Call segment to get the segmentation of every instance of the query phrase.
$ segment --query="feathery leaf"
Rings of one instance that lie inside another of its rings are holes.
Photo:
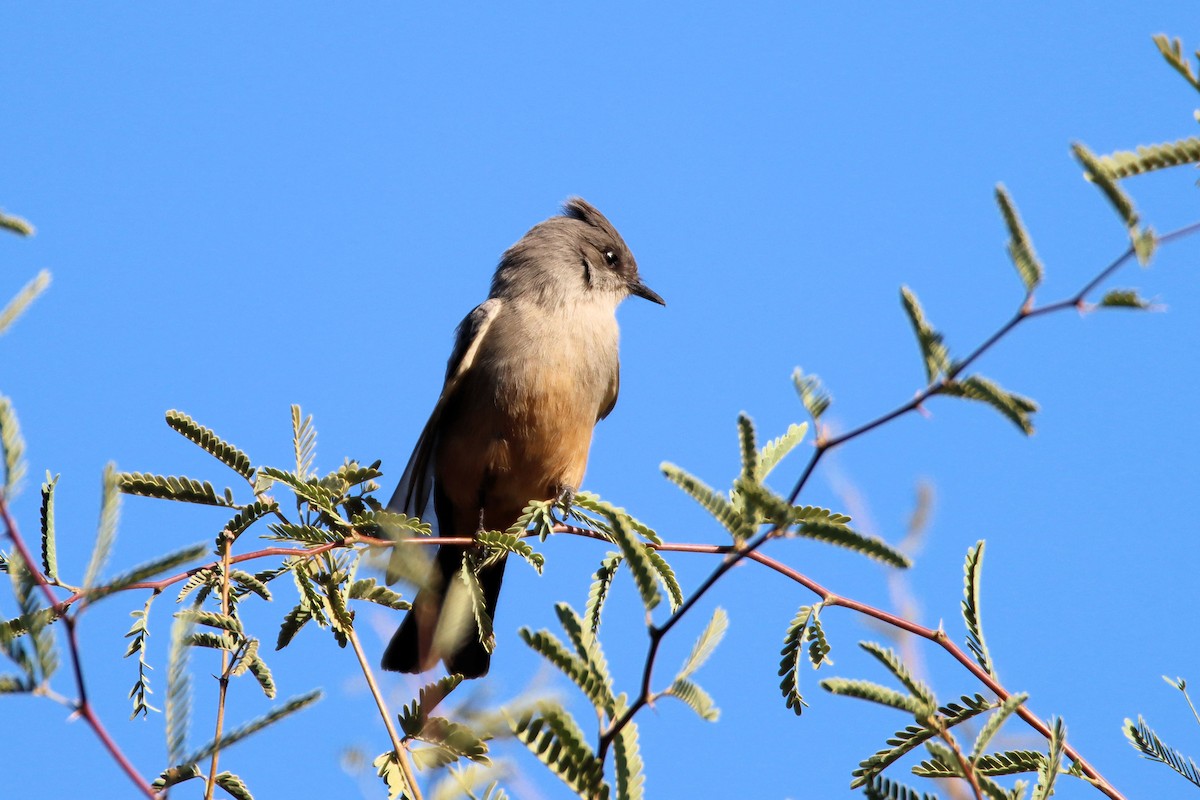
[[[800,536],[836,545],[862,554],[888,565],[900,568],[908,568],[912,564],[908,557],[879,538],[859,533],[840,523],[818,518],[800,523],[793,531],[794,535]]]
[[[160,557],[145,563],[115,577],[101,586],[95,587],[88,592],[87,602],[91,604],[102,598],[123,590],[131,585],[149,580],[155,576],[202,557],[207,553],[207,545],[197,544]]]
[[[55,512],[55,490],[59,475],[52,476],[47,472],[45,481],[41,487],[40,527],[41,531],[41,555],[44,574],[51,581],[58,581],[56,549]]]
[[[979,375],[973,375],[964,379],[947,382],[942,391],[947,395],[983,402],[993,407],[1023,431],[1028,436],[1035,430],[1030,416],[1039,409],[1037,404],[1030,399],[1003,389],[995,383]]]
[[[857,679],[830,678],[820,681],[820,686],[831,694],[862,699],[920,716],[929,713],[929,706],[917,698],[871,681]]]
[[[722,639],[728,627],[728,615],[721,607],[717,607],[704,630],[697,639],[690,654],[675,676],[675,681],[685,680],[689,678],[706,662]]]
[[[931,713],[937,706],[937,700],[929,686],[915,678],[895,651],[873,642],[860,642],[860,647],[869,653],[884,665],[901,684],[925,707],[925,714]]]
[[[663,694],[677,698],[686,704],[704,720],[714,722],[718,720],[720,715],[720,709],[716,707],[712,697],[700,686],[691,681],[677,678]]]
[[[1192,759],[1166,745],[1139,715],[1136,723],[1127,718],[1124,722],[1124,733],[1129,742],[1148,759],[1164,764],[1195,785],[1200,787],[1200,771]]]
[[[1106,293],[1098,303],[1099,307],[1114,308],[1123,308],[1139,310],[1149,310],[1153,307],[1150,302],[1141,297],[1136,290],[1114,289]]]
[[[34,226],[26,220],[20,217],[2,212],[0,212],[0,228],[8,230],[21,236],[32,236],[35,232]]]
[[[84,588],[90,588],[94,586],[104,565],[108,559],[115,541],[116,531],[120,505],[120,474],[116,472],[114,465],[110,463],[106,467],[103,475],[101,507],[96,539],[91,558],[84,577]]]
[[[964,566],[964,595],[961,605],[963,617],[967,628],[967,646],[982,669],[989,675],[995,677],[994,666],[983,635],[980,614],[981,592],[980,588],[983,558],[985,549],[985,540],[979,540],[968,552]]]
[[[737,542],[753,536],[754,528],[746,523],[744,518],[726,497],[696,477],[679,467],[668,462],[663,462],[659,467],[667,479],[676,484],[708,511],[711,515],[727,529]]]
[[[803,440],[808,428],[807,423],[798,424],[792,423],[784,434],[772,440],[763,446],[758,455],[758,466],[754,479],[760,483],[765,480],[774,467],[796,447]]]
[[[0,335],[4,334],[29,306],[35,300],[48,288],[51,282],[51,276],[48,270],[42,270],[23,287],[8,303],[0,312]]]
[[[361,599],[397,610],[406,610],[410,608],[410,604],[402,599],[401,595],[385,586],[378,585],[374,578],[356,580],[350,585],[349,599]]]
[[[778,675],[782,677],[780,688],[788,708],[793,710],[797,715],[801,715],[805,704],[799,686],[799,666],[810,621],[813,615],[813,606],[802,606],[792,620],[785,635]]]
[[[525,541],[518,536],[508,533],[496,531],[479,532],[475,537],[477,542],[485,547],[493,549],[500,553],[515,553],[532,566],[538,574],[542,574],[545,560],[543,554],[537,552]]]
[[[630,720],[618,733],[613,742],[614,748],[614,762],[616,782],[616,793],[618,800],[641,800],[644,796],[644,764],[639,752],[637,724]]]
[[[1186,81],[1200,92],[1200,82],[1192,69],[1190,60],[1183,55],[1181,39],[1176,38],[1172,41],[1165,34],[1158,34],[1152,37],[1155,44],[1165,59]]]
[[[223,496],[218,496],[211,483],[197,481],[181,476],[164,476],[147,473],[119,473],[117,477],[120,489],[123,493],[207,505],[235,507],[231,491],[227,488]]]
[[[600,624],[603,607],[608,595],[613,579],[622,560],[620,553],[609,552],[599,566],[594,574],[592,583],[590,587],[584,615],[593,636],[597,634]]]
[[[16,494],[20,483],[26,472],[26,466],[24,456],[25,444],[15,410],[9,398],[0,395],[0,445],[3,449],[4,482],[1,488],[3,496],[10,501]]]
[[[516,738],[526,745],[535,756],[580,796],[600,800],[608,800],[609,789],[603,782],[603,765],[587,743],[585,736],[571,715],[563,707],[550,703],[544,703],[515,719],[509,717],[509,726]]]
[[[166,412],[166,422],[171,428],[247,479],[252,479],[254,471],[249,458],[243,451],[222,439],[212,430],[200,424],[184,412],[172,409]]]
[[[977,735],[970,756],[970,760],[977,763],[991,740],[1009,718],[1028,698],[1028,693],[1019,693],[1008,696],[998,707],[995,713],[989,716]]]
[[[918,342],[924,364],[927,382],[932,383],[941,374],[949,372],[950,368],[949,352],[944,343],[942,335],[935,330],[927,320],[916,296],[907,286],[901,286],[902,303]]]
[[[1001,184],[996,187],[996,198],[1010,236],[1007,246],[1008,252],[1024,285],[1027,294],[1031,294],[1042,281],[1043,269],[1018,213],[1005,187]]]
[[[1072,151],[1077,161],[1083,166],[1085,179],[1097,186],[1121,218],[1129,232],[1133,234],[1138,230],[1140,218],[1130,198],[1100,163],[1096,156],[1083,143],[1073,143]]]
[[[1060,772],[1066,733],[1065,726],[1061,717],[1052,720],[1048,754],[1038,770],[1038,778],[1031,800],[1048,800],[1054,793],[1054,785]]]
[[[609,518],[614,540],[620,549],[633,577],[643,604],[648,612],[654,609],[661,600],[656,579],[656,571],[649,555],[651,551],[640,541],[635,536],[627,525],[627,518],[616,513]]]
[[[208,758],[217,750],[223,750],[278,721],[302,709],[321,698],[322,694],[321,690],[315,690],[289,700],[265,714],[225,733],[220,737],[210,741],[185,759],[189,763],[198,762]]]
[[[817,375],[805,375],[798,366],[793,372],[793,383],[803,405],[815,422],[817,422],[832,402],[832,398],[824,389]]]
[[[300,405],[292,404],[291,409],[291,415],[296,471],[296,475],[305,480],[312,474],[316,443],[316,431],[312,424],[312,416],[303,417]]]

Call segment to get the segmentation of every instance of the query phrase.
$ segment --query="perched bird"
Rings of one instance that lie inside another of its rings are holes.
[[[616,229],[596,208],[578,197],[566,201],[562,213],[535,226],[504,253],[493,276],[489,298],[470,313],[458,327],[442,393],[422,433],[388,508],[425,519],[431,502],[438,536],[471,538],[479,531],[509,529],[532,499],[568,502],[583,479],[594,425],[609,414],[617,401],[619,376],[617,305],[632,294],[665,306],[664,300],[641,281],[634,257]],[[483,643],[468,602],[454,596],[463,584],[455,578],[464,565],[465,547],[442,545],[411,608],[383,655],[382,668],[402,672],[423,672],[442,660],[448,671],[471,679],[488,673],[491,647]],[[478,572],[488,613],[493,617],[505,567],[503,558]],[[394,555],[388,582],[398,577]]]

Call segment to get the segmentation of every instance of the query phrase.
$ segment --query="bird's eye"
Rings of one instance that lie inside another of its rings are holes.
[[[618,262],[618,257],[615,251],[609,249],[604,252],[604,257],[608,266],[615,267]]]

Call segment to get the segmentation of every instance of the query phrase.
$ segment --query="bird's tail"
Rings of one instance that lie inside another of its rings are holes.
[[[436,560],[437,572],[427,586],[418,592],[408,613],[386,649],[381,664],[384,670],[408,673],[419,673],[433,668],[439,660],[444,662],[448,672],[461,674],[465,679],[484,676],[489,671],[491,654],[480,639],[480,632],[469,605],[454,600],[457,593],[448,590],[448,584],[462,567],[463,547],[441,546],[438,550]],[[498,597],[503,578],[505,559],[480,571],[479,578],[488,615],[494,620]],[[443,631],[444,626],[451,626],[450,631]]]

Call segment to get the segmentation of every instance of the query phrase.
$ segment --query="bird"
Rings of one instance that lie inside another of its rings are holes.
[[[566,509],[584,477],[594,426],[615,408],[619,387],[617,306],[631,295],[665,306],[665,300],[642,281],[633,254],[611,222],[589,202],[574,196],[564,203],[561,213],[538,224],[504,252],[494,272],[488,298],[466,316],[457,329],[441,395],[415,447],[387,509],[428,521],[438,536],[473,538],[477,532],[509,529],[532,500],[553,501]],[[441,544],[404,620],[385,649],[381,665],[387,671],[423,673],[442,661],[449,673],[476,679],[490,669],[492,643],[485,643],[456,576],[464,567],[465,547]],[[503,556],[486,562],[477,574],[488,616],[493,620],[506,562]],[[387,574],[389,584],[400,578],[397,544]]]

